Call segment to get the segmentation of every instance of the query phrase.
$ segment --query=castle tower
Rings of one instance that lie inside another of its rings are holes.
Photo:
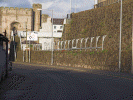
[[[33,4],[33,23],[34,27],[33,25],[34,30],[33,28],[34,31],[39,31],[41,24],[41,11],[37,9],[42,9],[42,5],[40,4]]]

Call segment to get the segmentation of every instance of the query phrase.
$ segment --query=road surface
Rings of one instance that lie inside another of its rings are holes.
[[[34,64],[14,63],[13,66],[13,71],[11,72],[10,73],[8,78],[2,82],[0,84],[0,99],[3,100],[133,100],[133,76],[131,75],[123,74],[119,74],[112,72],[93,70],[86,69],[80,68],[63,67],[51,66],[47,66]]]

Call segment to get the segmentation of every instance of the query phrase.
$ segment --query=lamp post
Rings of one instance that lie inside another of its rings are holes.
[[[51,52],[52,50],[51,55],[51,65],[53,65],[53,9],[48,11],[52,11],[52,28],[51,32],[52,30],[52,34],[51,47]],[[47,9],[36,9],[39,10],[49,10]]]
[[[71,10],[72,4],[72,0],[70,0],[70,13],[71,15]]]
[[[122,26],[122,0],[121,0],[121,4],[120,13],[120,34],[119,47],[119,72],[121,72],[121,38]]]
[[[132,66],[131,66],[131,74],[133,74],[133,17],[132,17]],[[133,15],[132,15],[133,16]]]
[[[28,62],[28,53],[27,48],[28,50],[27,41],[27,21],[26,23],[26,62]]]
[[[51,60],[51,65],[53,65],[53,9],[52,12],[52,43],[51,41],[52,45],[52,49]]]
[[[76,8],[77,4],[76,6],[76,0],[75,1],[75,14],[76,12]]]

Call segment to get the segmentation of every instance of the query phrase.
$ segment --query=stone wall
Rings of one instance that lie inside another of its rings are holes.
[[[71,24],[69,24],[69,30],[65,31],[64,31],[62,39],[65,40],[78,39],[82,38],[93,37],[107,35],[106,39],[105,37],[104,45],[105,49],[110,50],[118,50],[119,48],[119,43],[120,25],[120,6],[119,4],[115,4],[113,5],[109,5],[108,8],[106,7],[99,8],[86,11],[83,11],[78,13],[72,14],[72,19]],[[132,0],[127,0],[129,1],[123,2],[123,11],[122,28],[122,50],[131,50],[131,46],[132,28],[132,14],[133,4]],[[65,28],[67,28],[64,30],[68,29],[67,25]],[[101,45],[100,43],[99,45]]]
[[[72,14],[72,19],[70,24],[65,25],[65,29],[63,35],[62,40],[69,40],[81,38],[93,37],[107,35],[104,42],[104,50],[100,49],[86,50],[76,50],[64,51],[66,50],[58,51],[54,51],[54,65],[64,66],[81,67],[93,69],[107,70],[114,71],[118,71],[119,69],[119,44],[120,24],[120,4],[114,4],[107,7],[105,7],[99,8],[86,11],[83,11],[78,13]],[[133,6],[133,2],[132,0],[128,0],[124,2],[123,3],[123,9],[122,38],[122,46],[121,67],[121,71],[124,72],[129,73],[131,72],[132,50],[132,22]],[[51,52],[39,51],[31,51],[31,63],[40,63],[49,65],[51,62]],[[92,45],[95,46],[95,40]],[[102,42],[99,42],[100,47]]]
[[[87,51],[80,51],[76,50],[78,51],[54,51],[53,60],[53,65],[63,66],[80,67],[91,69],[105,70],[118,72],[119,71],[118,62],[119,61],[118,54],[120,54],[116,51],[107,51],[105,50],[100,52],[92,51],[93,52]],[[51,52],[49,51],[31,51],[31,63],[43,64],[47,65],[51,65]],[[122,56],[121,71],[126,73],[130,73],[131,69],[131,58],[132,60],[131,54],[131,50],[129,51],[122,51]],[[23,51],[18,51],[17,54],[17,61],[22,62],[23,62]],[[26,62],[26,52],[24,52],[24,58]],[[29,58],[29,55],[28,56]]]

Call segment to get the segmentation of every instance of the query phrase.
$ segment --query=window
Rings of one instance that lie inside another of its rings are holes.
[[[57,30],[57,32],[62,32],[62,30]]]
[[[62,27],[64,26],[60,26],[60,29],[64,28]]]
[[[56,29],[56,26],[54,26],[54,29]]]

